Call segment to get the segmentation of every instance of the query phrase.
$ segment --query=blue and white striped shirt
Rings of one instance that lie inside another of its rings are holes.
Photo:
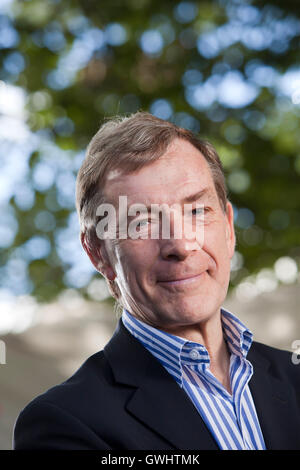
[[[230,353],[230,376],[232,396],[214,376],[209,369],[210,361],[207,349],[202,345],[155,328],[136,318],[125,309],[123,309],[122,320],[125,327],[154,355],[189,396],[217,443],[221,450],[265,450],[265,444],[248,383],[253,373],[253,367],[246,357],[252,342],[252,333],[230,312],[222,308],[221,315],[224,338],[227,342]]]

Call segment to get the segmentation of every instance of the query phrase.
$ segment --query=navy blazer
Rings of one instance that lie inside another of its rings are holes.
[[[17,450],[25,449],[40,450],[125,450],[218,450],[217,444],[189,397],[159,362],[126,328],[120,319],[112,337],[104,349],[89,357],[77,371],[66,381],[51,388],[31,401],[20,413],[14,427],[13,448]],[[253,365],[254,373],[249,383],[267,449],[300,450],[300,365],[293,365],[291,358],[291,353],[253,342],[247,357]]]

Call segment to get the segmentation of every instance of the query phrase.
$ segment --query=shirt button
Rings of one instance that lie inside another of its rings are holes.
[[[198,359],[200,357],[199,353],[196,349],[192,349],[189,354],[189,356],[193,359]]]

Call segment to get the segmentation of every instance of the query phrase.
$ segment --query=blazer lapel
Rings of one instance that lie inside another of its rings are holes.
[[[217,444],[189,397],[159,362],[126,328],[120,319],[114,334],[110,341],[104,348],[104,352],[111,366],[116,381],[128,385],[134,386],[136,390],[126,405],[126,409],[171,444],[175,449],[188,450],[218,450]]]
[[[287,450],[300,449],[300,437],[299,433],[300,425],[297,406],[291,389],[288,383],[284,383],[270,373],[270,363],[255,349],[255,343],[253,343],[250,349],[247,357],[253,365],[254,372],[249,384],[255,405],[262,432],[264,437],[267,449]]]

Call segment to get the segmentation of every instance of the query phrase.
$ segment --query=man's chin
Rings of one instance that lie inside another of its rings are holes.
[[[165,306],[162,303],[156,311],[156,318],[160,320],[161,327],[170,327],[194,325],[208,320],[212,317],[214,317],[216,313],[220,311],[220,307],[214,303],[208,304],[202,303],[204,302],[195,303],[194,299],[190,299],[190,302],[185,299],[184,302],[178,302],[173,307],[169,304]]]

